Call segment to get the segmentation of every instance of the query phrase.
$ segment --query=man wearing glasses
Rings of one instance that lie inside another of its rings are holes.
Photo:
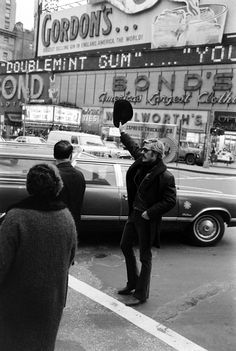
[[[125,304],[128,306],[136,306],[140,304],[145,303],[149,296],[149,292],[152,262],[152,247],[154,243],[160,247],[160,227],[163,214],[175,206],[176,200],[176,192],[174,176],[168,171],[166,166],[163,161],[164,147],[163,143],[157,139],[153,139],[145,140],[141,149],[125,131],[125,125],[120,124],[119,128],[121,136],[120,140],[129,151],[135,160],[128,170],[126,177],[128,199],[129,211],[129,216],[124,228],[120,246],[125,258],[127,274],[127,285],[117,293],[121,295],[132,295],[132,299]],[[134,250],[134,243],[138,240],[141,268],[139,273]]]

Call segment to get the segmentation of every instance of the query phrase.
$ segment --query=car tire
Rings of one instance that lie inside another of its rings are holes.
[[[193,154],[188,154],[185,159],[186,164],[189,165],[194,165],[195,163],[195,155]]]
[[[203,247],[212,246],[219,242],[222,238],[224,234],[225,230],[225,226],[223,218],[217,213],[211,212],[207,213],[204,213],[197,217],[194,221],[191,227],[191,241],[194,245]]]

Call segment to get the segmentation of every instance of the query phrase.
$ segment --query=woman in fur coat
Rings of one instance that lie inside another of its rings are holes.
[[[76,245],[76,230],[74,221],[69,211],[63,203],[59,201],[57,196],[62,188],[62,181],[56,167],[45,164],[40,164],[31,168],[27,176],[27,190],[30,196],[10,208],[0,228],[0,351],[53,351],[61,317],[65,303],[68,283],[68,271],[74,257]]]

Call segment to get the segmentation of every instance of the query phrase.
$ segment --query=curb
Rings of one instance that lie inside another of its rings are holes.
[[[183,166],[179,167],[178,165],[174,166],[175,165],[167,165],[168,169],[173,169],[181,171],[186,171],[195,173],[199,173],[215,175],[232,176],[236,177],[236,169],[231,169],[232,172],[227,172],[227,170],[212,170],[208,168],[200,168],[201,166],[200,167],[199,165],[199,169],[195,168],[194,169],[185,167]]]

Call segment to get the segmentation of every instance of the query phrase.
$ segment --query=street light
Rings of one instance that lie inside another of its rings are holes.
[[[204,157],[205,155],[203,166],[205,168],[209,168],[209,159],[210,151],[209,153],[211,137],[210,132],[212,127],[214,116],[212,111],[209,112],[209,117],[208,121],[206,125],[205,135],[204,150]]]
[[[25,136],[25,126],[26,120],[27,110],[26,106],[29,101],[30,97],[29,80],[29,75],[28,70],[26,71],[25,82],[26,90],[24,96],[24,102],[22,106],[23,122],[23,136]]]

